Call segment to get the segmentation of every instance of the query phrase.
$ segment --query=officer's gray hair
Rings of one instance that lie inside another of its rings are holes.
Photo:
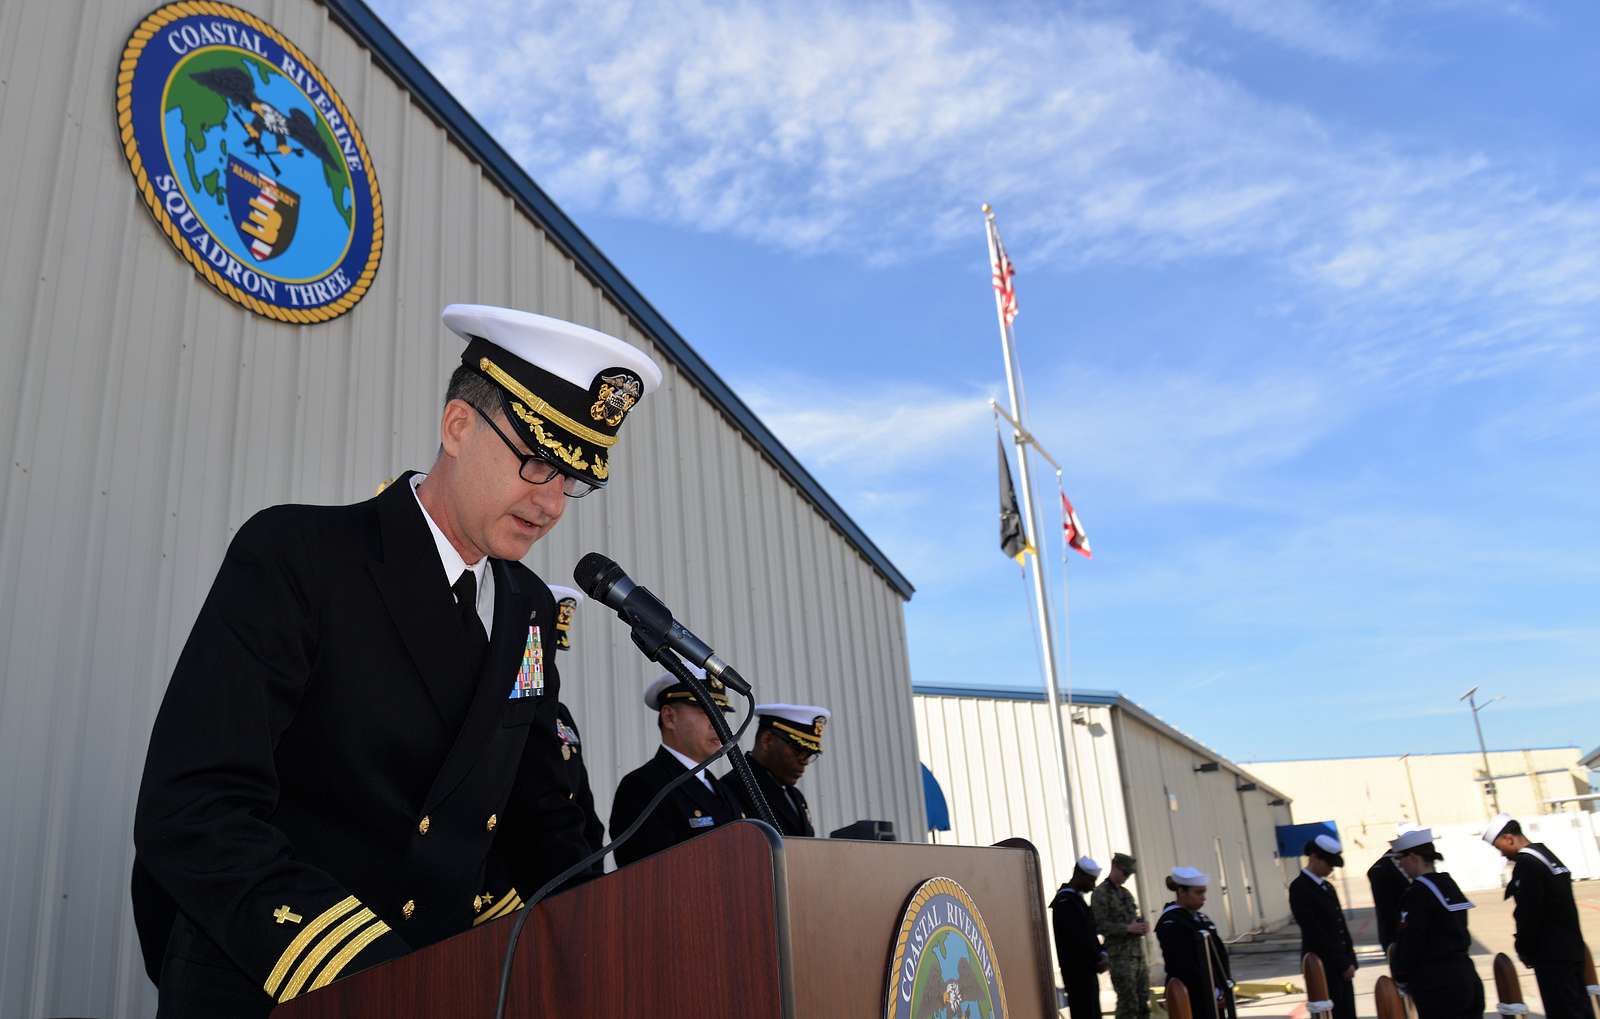
[[[492,418],[501,407],[499,388],[482,374],[466,365],[460,365],[453,372],[447,386],[444,403],[448,404],[452,400],[462,400]]]

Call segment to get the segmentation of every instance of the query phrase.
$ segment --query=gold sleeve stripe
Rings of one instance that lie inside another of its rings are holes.
[[[320,963],[342,942],[357,929],[375,918],[375,913],[365,907],[345,920],[317,942],[311,951],[307,953],[296,969],[294,975],[285,987],[279,1000],[286,1002],[297,995]]]
[[[508,915],[522,906],[522,901],[516,890],[512,889],[493,906],[474,921],[474,926],[502,916]]]
[[[391,929],[384,921],[377,920],[345,945],[330,961],[313,982],[310,989],[315,990],[325,986],[338,977],[341,972],[362,950]]]
[[[264,986],[268,995],[276,998],[279,986],[299,956],[328,926],[360,905],[359,899],[352,895],[345,898],[321,914],[305,927],[291,942],[277,961]]]
[[[485,356],[479,362],[480,369],[491,376],[495,381],[520,398],[536,413],[541,414],[572,434],[603,448],[609,448],[617,443],[619,437],[598,431],[566,415],[530,391],[512,376]]]

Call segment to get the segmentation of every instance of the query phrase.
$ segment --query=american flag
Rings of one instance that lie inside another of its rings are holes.
[[[1018,315],[1018,306],[1014,283],[1015,269],[1001,242],[997,227],[992,227],[994,242],[994,260],[991,264],[993,289],[998,293],[1005,324],[1010,326]]]

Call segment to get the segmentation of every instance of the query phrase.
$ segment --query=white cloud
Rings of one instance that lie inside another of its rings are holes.
[[[750,406],[790,450],[808,464],[830,469],[844,477],[864,475],[882,481],[886,465],[902,471],[951,455],[955,449],[967,447],[991,415],[986,396],[976,392],[967,395],[943,392],[924,387],[864,387],[855,391],[813,380],[791,380],[780,389],[769,381],[740,388]]]
[[[1367,12],[1355,12],[1348,3],[1334,10],[1316,0],[1201,0],[1205,6],[1226,17],[1239,27],[1293,48],[1317,55],[1344,60],[1370,60],[1383,55],[1385,49],[1380,40],[1379,27]]]
[[[1305,337],[1355,357],[1354,370],[1467,377],[1506,371],[1534,358],[1570,357],[1593,341],[1600,300],[1600,181],[1522,158],[1428,150],[1328,127],[1302,109],[1265,99],[1190,57],[1183,41],[1146,42],[1138,26],[1115,18],[1039,8],[1012,20],[939,2],[858,4],[827,0],[797,7],[687,0],[673,5],[439,0],[407,7],[397,20],[406,39],[558,200],[575,206],[729,234],[800,252],[847,251],[875,264],[975,244],[980,200],[992,200],[1024,272],[1041,263],[1158,265],[1213,256],[1253,256],[1265,286],[1299,287],[1337,324]],[[1237,22],[1286,42],[1352,57],[1374,51],[1373,19],[1393,12],[1386,4],[1341,17],[1313,0],[1209,0]]]

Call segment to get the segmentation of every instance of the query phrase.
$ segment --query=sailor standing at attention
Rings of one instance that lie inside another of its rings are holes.
[[[1330,835],[1320,834],[1305,845],[1306,865],[1290,885],[1289,895],[1292,914],[1301,932],[1301,952],[1315,954],[1323,965],[1333,1009],[1333,1019],[1356,1019],[1353,983],[1357,962],[1353,944],[1336,890],[1329,879],[1333,870],[1344,866],[1341,843]]]
[[[1594,1019],[1583,972],[1587,955],[1573,893],[1571,872],[1545,844],[1531,842],[1523,833],[1520,823],[1503,812],[1492,820],[1481,837],[1515,865],[1504,897],[1515,899],[1515,950],[1520,961],[1533,968],[1547,1019]]]
[[[1412,880],[1402,899],[1400,922],[1391,959],[1392,976],[1416,1005],[1419,1019],[1482,1019],[1485,1001],[1484,986],[1469,956],[1472,940],[1466,914],[1473,906],[1448,873],[1436,870],[1436,863],[1444,858],[1434,846],[1431,828],[1422,828],[1399,836],[1393,844],[1398,862]]]
[[[1229,958],[1215,925],[1201,910],[1206,900],[1208,876],[1194,867],[1175,867],[1166,880],[1166,887],[1174,893],[1174,901],[1166,905],[1156,925],[1156,935],[1162,951],[1168,979],[1181,980],[1189,994],[1193,1019],[1216,1019],[1236,1016]]]
[[[1098,974],[1109,969],[1109,958],[1096,931],[1096,924],[1085,895],[1093,889],[1101,868],[1095,860],[1086,856],[1079,859],[1069,882],[1062,885],[1050,904],[1054,939],[1059,967],[1072,1019],[1101,1019]]]
[[[645,706],[656,713],[661,742],[653,758],[623,777],[614,794],[609,826],[611,839],[616,840],[644,811],[655,794],[676,778],[711,758],[721,748],[721,741],[705,711],[687,685],[668,672],[650,682],[643,693]],[[736,798],[723,782],[706,769],[668,793],[630,839],[612,852],[619,868],[742,817]],[[723,712],[733,711],[723,684],[694,665],[686,665],[709,689],[714,705]]]
[[[763,704],[757,706],[758,726],[754,749],[747,756],[758,787],[778,822],[780,835],[814,837],[815,831],[808,801],[798,786],[808,767],[823,751],[823,732],[832,715],[827,708],[813,705]],[[741,782],[730,781],[725,784],[737,795],[745,816],[754,818],[760,815]]]

